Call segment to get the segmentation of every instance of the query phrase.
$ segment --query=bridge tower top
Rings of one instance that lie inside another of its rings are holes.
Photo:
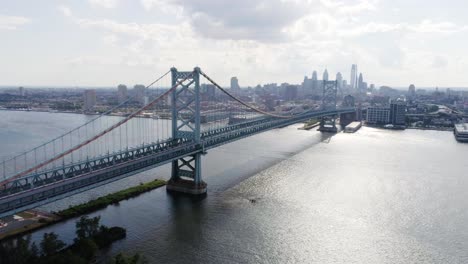
[[[172,122],[172,137],[175,139],[185,138],[186,139],[192,139],[199,143],[200,139],[200,68],[195,67],[193,71],[180,72],[174,67],[171,68],[172,84],[173,87],[179,84],[179,88],[173,90],[171,94]]]

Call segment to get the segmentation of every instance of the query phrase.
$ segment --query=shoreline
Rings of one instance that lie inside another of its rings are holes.
[[[144,193],[157,189],[166,185],[166,181],[157,179],[155,180],[121,190],[89,201],[84,203],[73,206],[58,212],[47,213],[48,217],[39,217],[36,221],[26,225],[15,228],[2,234],[0,232],[0,241],[13,238],[37,231],[42,228],[50,226],[72,218],[101,210],[111,205],[115,205],[122,201],[134,198]],[[30,212],[37,212],[33,210],[29,210],[18,214],[26,213],[33,214]]]

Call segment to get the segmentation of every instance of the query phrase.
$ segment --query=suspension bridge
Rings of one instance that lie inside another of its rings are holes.
[[[266,131],[315,118],[320,118],[322,131],[336,132],[335,119],[339,116],[355,113],[355,107],[337,108],[337,81],[324,81],[322,103],[318,109],[311,107],[279,112],[269,111],[263,106],[248,102],[239,94],[221,87],[199,68],[189,71],[180,71],[173,68],[145,88],[146,104],[136,104],[138,98],[132,97],[86,123],[37,147],[31,149],[2,162],[0,168],[0,217],[36,207],[162,165],[172,163],[172,173],[166,187],[168,191],[179,192],[197,195],[206,193],[207,185],[202,179],[201,158],[209,149]],[[145,113],[153,113],[156,118],[144,118]]]

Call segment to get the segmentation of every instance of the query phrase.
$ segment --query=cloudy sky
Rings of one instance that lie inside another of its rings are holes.
[[[333,74],[339,71],[349,80],[351,64],[357,63],[367,82],[405,87],[414,82],[419,87],[426,86],[457,87],[468,86],[468,1],[462,0],[229,0],[0,0],[0,84],[13,85],[114,86],[119,83],[145,83],[174,66],[184,71],[199,66],[219,83],[228,84],[230,76],[237,76],[243,86],[272,82],[300,83],[304,76],[316,69],[322,72],[325,67]]]

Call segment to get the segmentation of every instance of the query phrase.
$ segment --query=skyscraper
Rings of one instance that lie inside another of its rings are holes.
[[[127,86],[123,84],[119,84],[117,88],[118,89],[117,93],[118,97],[118,102],[121,103],[127,100],[128,95],[127,90]]]
[[[312,89],[313,93],[317,93],[316,92],[318,88],[318,82],[317,71],[313,71],[312,76]]]
[[[351,69],[351,73],[350,84],[352,90],[356,89],[357,87],[357,65],[355,64],[353,64]]]
[[[361,72],[359,75],[358,82],[358,91],[359,93],[363,93],[365,92],[364,89],[365,89],[364,86],[363,76]]]
[[[328,72],[326,68],[323,74],[323,79],[324,81],[328,81],[329,79]]]
[[[92,90],[88,89],[84,91],[84,95],[83,100],[84,98],[83,110],[86,112],[92,111],[94,107],[96,104],[96,94],[95,90]]]
[[[408,95],[410,98],[414,98],[416,94],[416,89],[414,84],[411,84],[409,87],[408,91]]]
[[[145,86],[140,84],[138,84],[134,86],[135,98],[139,103],[143,105],[145,102]]]
[[[339,71],[336,75],[337,87],[338,89],[342,89],[343,87],[343,77],[341,73]]]
[[[231,85],[230,87],[232,91],[236,91],[240,90],[239,82],[238,81],[237,77],[232,77],[231,80]]]
[[[18,88],[19,92],[19,95],[23,97],[25,96],[25,91],[24,87],[20,87]]]

